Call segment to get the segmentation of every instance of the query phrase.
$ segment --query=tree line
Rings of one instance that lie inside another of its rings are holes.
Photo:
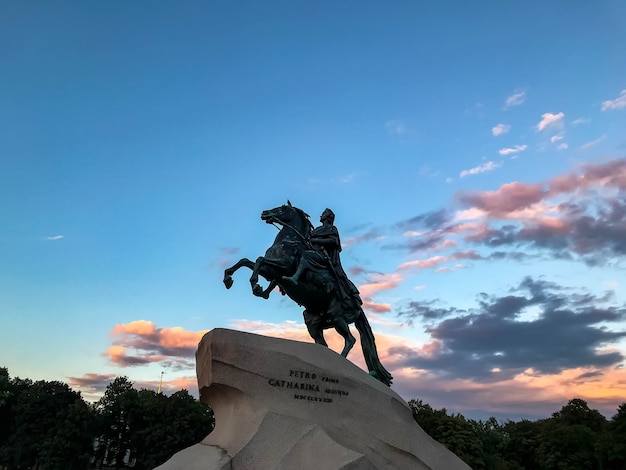
[[[468,419],[459,414],[448,414],[445,408],[437,410],[419,400],[411,400],[409,404],[416,422],[432,437],[446,446],[475,470],[517,470],[521,469],[552,470],[626,470],[626,403],[621,404],[613,417],[609,421],[597,410],[591,409],[584,400],[575,397],[549,418],[533,421],[527,420],[498,422],[493,416],[485,421]]]
[[[146,389],[136,390],[127,377],[118,377],[109,384],[100,400],[90,404],[64,382],[10,378],[7,368],[0,368],[0,470],[71,470],[124,468],[151,469],[163,463],[175,453],[201,441],[214,428],[214,417],[211,409],[183,390],[168,396]],[[420,400],[411,400],[409,404],[416,422],[432,437],[446,446],[475,470],[514,470],[523,469],[552,470],[571,469],[626,470],[626,403],[620,405],[615,415],[609,420],[581,399],[572,399],[548,419],[499,422],[493,417],[484,421],[467,419],[460,414],[449,414],[446,409],[435,409]]]
[[[64,382],[10,378],[7,368],[0,368],[0,470],[71,470],[125,468],[152,469],[168,460],[174,453],[199,442],[211,432],[214,426],[213,411],[189,394],[187,390],[181,390],[169,396],[146,389],[136,390],[127,377],[118,377],[110,383],[101,399],[91,405]]]

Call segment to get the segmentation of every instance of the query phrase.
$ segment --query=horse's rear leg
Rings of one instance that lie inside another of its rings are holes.
[[[307,320],[307,310],[304,311],[305,323],[308,331],[312,339],[314,339],[315,343],[328,347],[327,343],[324,338],[323,331],[322,322],[318,321]]]
[[[334,326],[337,332],[344,338],[345,342],[344,347],[341,353],[342,357],[347,357],[348,353],[353,347],[356,342],[356,338],[352,335],[348,325],[346,321],[342,318],[336,318],[334,322]]]
[[[232,286],[233,282],[232,276],[239,268],[243,267],[247,267],[252,270],[254,269],[255,265],[252,261],[246,258],[242,258],[239,262],[229,268],[225,269],[224,273],[224,277],[223,281],[227,289],[228,289]]]

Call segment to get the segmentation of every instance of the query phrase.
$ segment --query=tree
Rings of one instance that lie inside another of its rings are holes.
[[[11,398],[12,394],[11,384],[8,369],[3,367],[4,368],[0,368],[0,423],[3,423],[0,427],[0,465],[4,463],[2,455],[5,448],[6,441],[10,435],[12,420]]]
[[[503,431],[507,437],[506,447],[504,453],[504,457],[511,467],[522,469],[541,468],[537,454],[537,449],[541,440],[542,427],[544,420],[534,421],[524,419],[518,422],[508,421],[504,424]]]
[[[211,409],[191,396],[187,390],[181,390],[168,397],[150,390],[140,390],[138,394],[139,398],[139,406],[138,410],[142,418],[141,426],[137,426],[132,439],[135,446],[137,459],[136,468],[143,469],[150,469],[163,463],[175,453],[183,449],[199,442],[212,431],[214,424],[213,413]]]
[[[617,414],[613,416],[611,420],[607,425],[604,432],[598,441],[596,446],[597,454],[602,463],[602,468],[608,470],[626,470],[626,402],[621,404],[618,408]]]
[[[48,435],[41,445],[39,456],[45,470],[80,470],[88,468],[93,454],[93,444],[96,433],[95,424],[95,414],[92,408],[82,400],[76,400],[73,404],[58,411],[56,431]]]
[[[100,401],[96,405],[99,422],[99,437],[97,441],[96,461],[101,464],[114,465],[117,469],[131,462],[135,469],[150,469],[163,463],[175,453],[191,445],[199,442],[212,431],[214,424],[213,413],[211,409],[194,398],[185,390],[178,391],[169,397],[151,390],[144,389],[137,391],[127,377],[118,377],[109,385]]]
[[[128,378],[123,376],[117,378],[108,385],[103,396],[96,404],[96,410],[98,418],[98,436],[95,455],[96,461],[101,464],[113,465],[117,469],[126,466],[126,461],[133,457],[134,451],[131,440],[131,433],[134,424],[133,420],[138,418],[138,399],[137,392]]]
[[[603,430],[607,423],[606,418],[597,410],[589,409],[587,402],[579,398],[576,398],[571,400],[558,412],[553,413],[552,417],[561,424],[566,426],[575,425],[580,425],[585,426],[592,431],[597,433]]]
[[[9,392],[2,408],[9,406],[3,412],[7,418],[8,437],[4,439],[0,452],[0,462],[11,469],[38,467],[45,469],[78,469],[87,468],[87,459],[91,452],[91,436],[84,434],[85,425],[92,418],[87,414],[78,415],[70,424],[63,418],[75,408],[87,407],[79,393],[74,391],[66,384],[56,381],[41,381],[33,382],[17,378],[10,381]],[[70,451],[65,452],[57,438],[64,435],[72,440]],[[54,453],[54,460],[50,459]]]
[[[606,426],[606,418],[597,411],[590,409],[584,400],[577,398],[569,401],[559,412],[554,412],[552,417],[544,422],[541,436],[541,440],[538,450],[538,455],[544,469],[564,469],[578,468],[593,469],[600,468],[600,463],[596,456],[596,443],[600,434]]]
[[[424,404],[421,400],[410,400],[409,405],[413,412],[414,419],[430,436],[444,445],[474,469],[483,469],[485,466],[482,444],[471,424],[460,414],[452,415],[448,415],[446,409],[434,410],[428,404]]]
[[[510,468],[504,456],[508,445],[509,437],[501,424],[493,416],[485,421],[480,420],[478,421],[470,420],[468,421],[481,442],[482,453],[486,469],[502,470]]]

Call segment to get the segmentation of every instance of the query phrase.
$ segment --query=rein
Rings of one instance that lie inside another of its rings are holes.
[[[278,222],[281,224],[285,227],[286,227],[292,230],[299,236],[300,236],[307,246],[311,246],[311,244],[310,240],[303,235],[294,227],[285,222]],[[275,222],[270,223],[277,228],[280,232],[281,228],[277,226]]]

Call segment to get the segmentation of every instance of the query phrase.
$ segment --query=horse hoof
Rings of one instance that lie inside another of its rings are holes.
[[[254,295],[262,297],[263,295],[263,290],[260,285],[258,285],[258,284],[254,286],[252,290]]]
[[[224,282],[226,288],[229,289],[230,289],[233,284],[233,279],[231,278],[225,278],[223,282]]]

